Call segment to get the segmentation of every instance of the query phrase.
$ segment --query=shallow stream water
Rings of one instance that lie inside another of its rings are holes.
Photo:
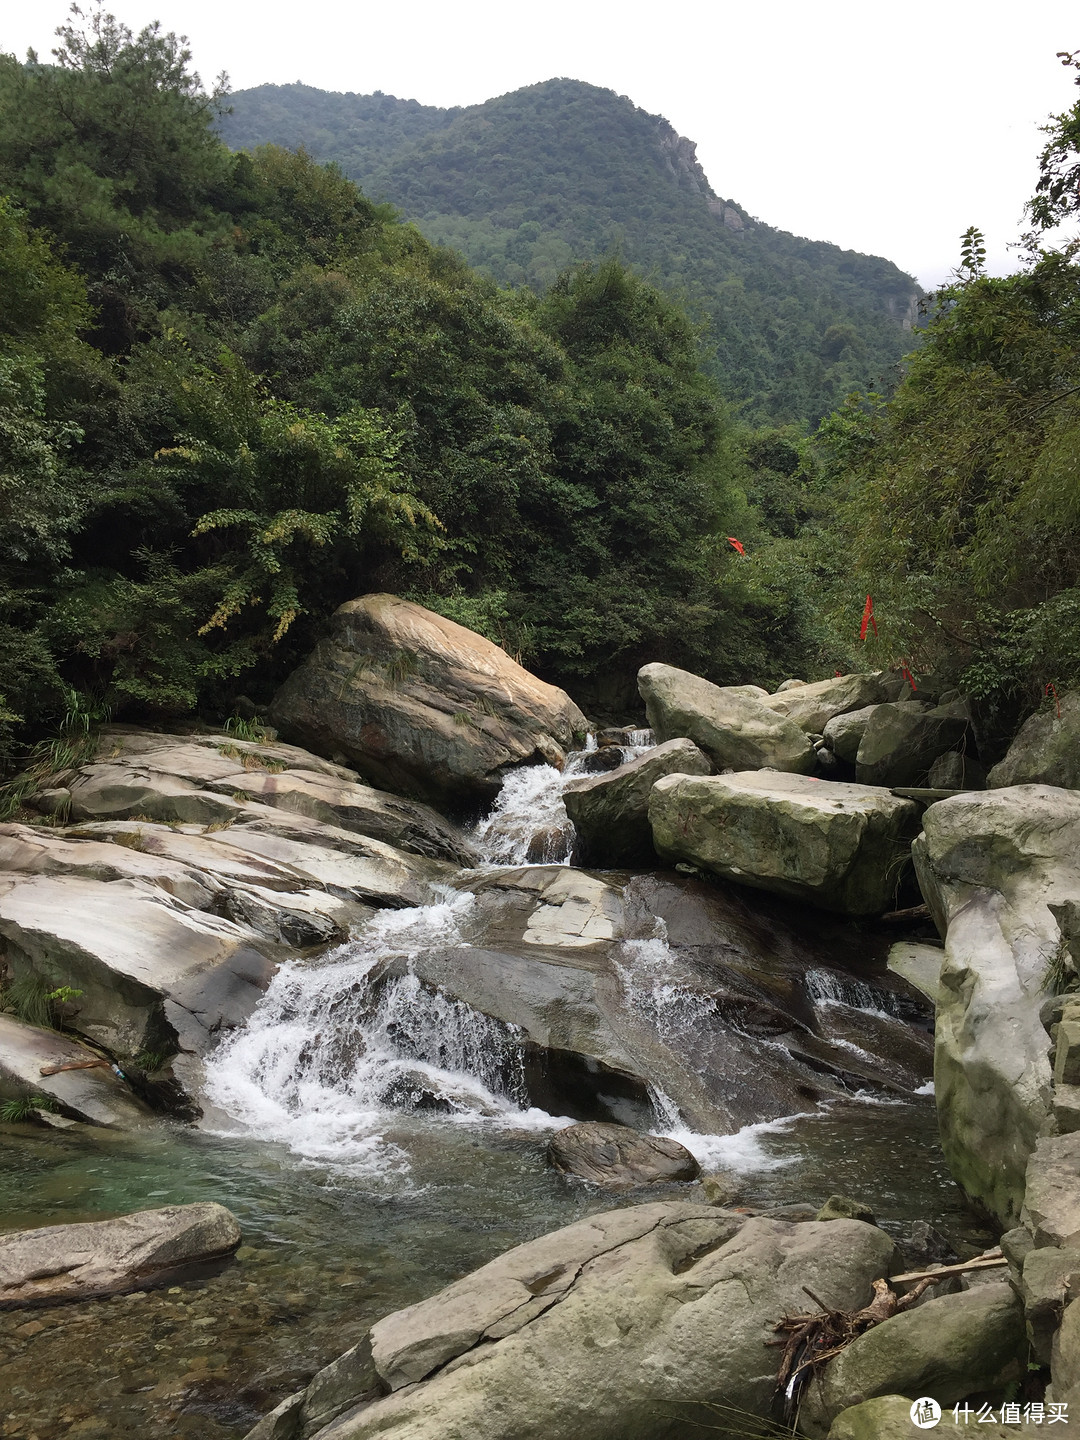
[[[0,1130],[0,1228],[102,1218],[153,1205],[217,1199],[237,1214],[245,1239],[235,1263],[179,1286],[96,1302],[0,1314],[0,1435],[28,1440],[61,1437],[241,1437],[265,1411],[358,1339],[374,1320],[433,1291],[515,1244],[596,1211],[643,1198],[605,1194],[555,1174],[545,1165],[544,1145],[563,1119],[531,1107],[521,1085],[513,1030],[419,987],[408,973],[373,992],[366,979],[381,957],[448,939],[467,916],[470,895],[451,894],[421,911],[382,912],[350,945],[316,963],[284,966],[246,1028],[227,1039],[208,1065],[212,1131],[170,1126],[136,1136],[85,1128],[60,1134],[16,1126]],[[914,1220],[930,1220],[959,1247],[984,1245],[987,1238],[966,1211],[939,1155],[932,1098],[914,1093],[907,1099],[854,1098],[725,1137],[687,1134],[656,1095],[658,1127],[694,1148],[705,1166],[738,1176],[745,1205],[819,1202],[834,1191],[857,1196],[900,1239]],[[553,770],[514,774],[479,838],[489,863],[565,862],[571,837]],[[844,989],[825,971],[807,987],[818,1005],[864,1012],[889,1022],[890,994],[869,983]],[[650,1191],[648,1198],[701,1198],[699,1186]],[[650,941],[636,983],[657,969],[657,947]],[[655,1004],[672,1005],[658,973]],[[541,831],[546,854],[529,853]]]

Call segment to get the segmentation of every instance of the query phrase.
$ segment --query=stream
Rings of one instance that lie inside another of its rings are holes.
[[[641,1192],[614,1196],[557,1175],[544,1164],[547,1138],[574,1118],[535,1103],[519,1031],[424,983],[411,967],[417,956],[470,944],[477,897],[468,889],[449,889],[425,908],[380,912],[337,951],[282,965],[247,1026],[226,1037],[207,1062],[207,1116],[199,1129],[167,1124],[137,1135],[81,1127],[64,1133],[0,1126],[0,1228],[104,1218],[149,1206],[217,1199],[236,1213],[245,1237],[236,1263],[178,1286],[90,1303],[0,1314],[0,1435],[30,1440],[183,1436],[239,1440],[263,1413],[349,1346],[380,1316],[419,1299],[511,1246],[594,1212],[641,1200]],[[960,1248],[988,1243],[943,1166],[930,1090],[898,1070],[896,1084],[861,1087],[857,1077],[803,1108],[718,1135],[688,1124],[659,1083],[649,1089],[654,1131],[678,1138],[709,1169],[737,1176],[746,1205],[819,1203],[831,1192],[850,1194],[870,1204],[884,1227],[901,1239],[914,1220],[929,1220]],[[563,779],[593,764],[585,751],[569,761],[565,777],[546,765],[513,772],[473,839],[484,858],[480,876],[510,867],[568,865],[574,836],[560,799]],[[911,1004],[880,965],[854,974],[817,962],[800,978],[816,1031],[859,1070],[879,1042],[898,1045],[911,1021]],[[658,921],[651,934],[622,942],[616,967],[635,1026],[683,1050],[717,1007],[681,975],[682,955]],[[767,1033],[727,1026],[724,1043],[751,1058],[779,1049]],[[655,1187],[646,1198],[700,1198],[698,1186]],[[642,733],[625,758],[648,746]]]

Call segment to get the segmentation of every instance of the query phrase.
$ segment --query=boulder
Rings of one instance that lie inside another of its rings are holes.
[[[585,1122],[557,1131],[548,1144],[548,1159],[555,1169],[607,1188],[620,1189],[651,1184],[696,1180],[701,1170],[698,1162],[684,1146],[669,1138],[641,1134],[623,1125]]]
[[[97,1053],[64,1034],[24,1023],[11,1015],[0,1012],[0,1100],[21,1100],[40,1095],[49,1096],[62,1116],[94,1125],[127,1128],[148,1123],[151,1113]],[[45,1076],[41,1071],[63,1066],[79,1066]]]
[[[831,1195],[818,1211],[815,1218],[821,1222],[833,1221],[840,1219],[856,1219],[872,1225],[877,1223],[872,1209],[863,1203],[838,1194]]]
[[[879,914],[890,907],[918,820],[918,806],[880,789],[770,772],[747,772],[710,777],[668,776],[655,783],[648,811],[657,853],[668,859],[688,862],[733,881],[803,900],[826,909],[854,915]]]
[[[910,1440],[919,1432],[911,1419],[913,1400],[907,1396],[889,1395],[873,1399],[844,1410],[835,1418],[828,1433],[828,1440]],[[979,1422],[977,1434],[990,1440],[1014,1440],[1023,1432],[1004,1426]],[[943,1408],[938,1433],[970,1432],[962,1410],[957,1418],[949,1408]],[[972,1407],[970,1419],[975,1423],[976,1407]]]
[[[429,807],[359,784],[357,774],[290,745],[239,741],[226,734],[182,735],[107,731],[103,737],[96,761],[66,774],[72,820],[136,820],[209,825],[232,821],[245,801],[280,809],[365,835],[411,853],[460,865],[476,864],[475,853],[461,832]]]
[[[856,673],[807,684],[769,696],[763,703],[778,714],[793,720],[807,733],[823,735],[829,722],[846,713],[877,705],[888,698],[880,675],[875,673],[860,674]]]
[[[328,635],[280,689],[270,710],[273,721],[283,733],[322,753],[346,757],[368,781],[396,792],[446,805],[492,800],[497,794],[506,767],[542,762],[561,766],[566,750],[587,732],[587,720],[564,692],[537,679],[490,641],[433,612],[391,595],[376,594],[346,603],[334,614]]]
[[[1080,1247],[1080,1133],[1044,1137],[1038,1140],[1027,1166],[1023,1221],[1033,1234],[1035,1247]]]
[[[684,670],[656,663],[644,666],[638,673],[638,688],[645,703],[647,716],[658,742],[681,738],[690,739],[705,753],[716,768],[751,769],[767,767],[786,772],[807,773],[814,765],[814,748],[804,731],[794,722],[770,709],[764,698],[744,693],[740,687],[722,688]]]
[[[856,756],[856,777],[860,784],[909,787],[924,785],[932,765],[938,757],[966,742],[973,748],[974,743],[969,718],[962,703],[927,709],[913,702],[877,704],[868,720]]]
[[[819,1378],[807,1387],[799,1415],[800,1430],[815,1440],[825,1440],[836,1417],[851,1407],[885,1396],[933,1397],[944,1408],[978,1392],[992,1390],[1023,1375],[1026,1362],[1026,1338],[1021,1303],[1006,1280],[924,1302],[916,1307],[886,1320],[859,1336],[820,1372]]]
[[[980,790],[986,788],[986,770],[980,761],[962,752],[953,750],[939,756],[930,767],[927,778],[927,787],[931,789],[962,790]]]
[[[1080,789],[1080,690],[1062,695],[1058,705],[1033,714],[1020,729],[1003,759],[990,770],[987,783],[993,789],[1030,784],[1044,784],[1069,789]]]
[[[675,738],[606,774],[567,781],[563,788],[563,802],[579,838],[574,857],[578,863],[599,866],[650,866],[657,863],[648,816],[649,795],[656,780],[669,773],[703,775],[711,773],[711,763],[691,740]]]
[[[1030,1249],[1023,1260],[1020,1290],[1029,1337],[1035,1357],[1043,1366],[1051,1363],[1054,1336],[1059,1328],[1065,1308],[1075,1297],[1080,1287],[1080,1248],[1044,1246]]]
[[[280,1428],[251,1432],[261,1440],[354,1440],[468,1436],[473,1440],[656,1440],[672,1434],[673,1415],[683,1424],[714,1425],[713,1403],[769,1415],[778,1353],[764,1346],[778,1315],[805,1307],[804,1284],[830,1305],[848,1310],[866,1302],[872,1280],[888,1270],[893,1244],[879,1230],[854,1222],[792,1224],[683,1203],[639,1205],[594,1216],[510,1251],[426,1301],[380,1320],[369,1332],[371,1367],[354,1362],[356,1387],[350,1395],[336,1389],[337,1418],[318,1431],[304,1426],[311,1389],[290,1410],[279,1406]]]
[[[929,806],[912,852],[922,892],[946,941],[940,976],[935,1033],[935,1091],[942,1145],[950,1170],[963,1189],[1008,1227],[1018,1222],[1028,1161],[1051,1116],[1052,1089],[1047,1036],[1039,1017],[1055,965],[1076,952],[1076,940],[1067,918],[1080,898],[1080,794],[1044,786],[1022,786],[955,796]]]
[[[1073,1413],[1080,1407],[1080,1306],[1073,1301],[1065,1309],[1059,1328],[1053,1338],[1051,1364],[1052,1386],[1055,1400],[1065,1403]]]
[[[944,954],[940,945],[921,942],[901,941],[890,946],[887,964],[889,969],[899,975],[928,999],[936,1006],[940,996],[940,975]]]
[[[219,1261],[231,1255],[240,1244],[241,1230],[232,1214],[218,1203],[208,1202],[141,1211],[107,1221],[52,1226],[0,1235],[0,1310],[86,1299],[132,1291],[172,1282],[192,1266]]]
[[[826,745],[838,758],[851,765],[855,764],[859,747],[877,703],[845,712],[830,719],[824,726],[823,737]]]

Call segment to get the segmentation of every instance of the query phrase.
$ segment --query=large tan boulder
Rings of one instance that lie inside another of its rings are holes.
[[[655,662],[639,670],[638,687],[645,704],[648,721],[659,743],[679,738],[691,739],[708,757],[715,768],[743,770],[767,767],[786,772],[805,773],[813,768],[816,753],[804,730],[794,721],[770,708],[769,702],[783,698],[746,694],[746,687],[721,687],[689,672]]]
[[[705,775],[711,773],[710,761],[691,740],[675,739],[656,746],[635,759],[604,774],[584,776],[567,781],[563,789],[563,802],[577,833],[576,863],[598,866],[652,866],[656,861],[648,815],[649,796],[655,781],[671,773]]]
[[[803,900],[826,909],[854,915],[878,914],[889,908],[919,820],[917,805],[877,788],[823,781],[771,771],[750,771],[711,777],[669,776],[658,781],[651,792],[649,812],[657,852],[668,859],[688,862],[738,883]]]
[[[893,1242],[878,1229],[853,1221],[793,1224],[675,1201],[606,1212],[516,1248],[427,1300],[382,1319],[369,1331],[370,1363],[358,1348],[349,1354],[354,1390],[337,1382],[333,1408],[321,1404],[322,1428],[309,1427],[308,1391],[251,1434],[250,1440],[292,1440],[301,1436],[337,1440],[565,1440],[670,1440],[677,1426],[716,1424],[714,1405],[730,1406],[765,1417],[771,1412],[778,1354],[765,1344],[779,1315],[806,1308],[805,1285],[829,1305],[848,1310],[866,1302],[872,1280],[887,1272],[893,1260]],[[317,1376],[310,1397],[329,1387]]]
[[[778,714],[793,720],[807,733],[823,734],[829,722],[838,716],[884,702],[889,698],[889,689],[880,673],[854,673],[807,684],[768,696],[763,703]]]
[[[232,1214],[220,1204],[208,1202],[141,1211],[107,1221],[52,1226],[0,1235],[0,1310],[94,1298],[168,1283],[192,1266],[226,1258],[236,1250],[241,1240],[240,1228]]]
[[[942,1146],[951,1172],[963,1189],[1008,1227],[1017,1223],[1023,1198],[1028,1160],[1050,1120],[1053,1098],[1049,1039],[1039,1013],[1052,988],[1054,968],[1064,961],[1075,970],[1077,947],[1072,919],[1080,902],[1080,794],[1047,786],[1031,785],[955,796],[928,807],[912,852],[921,888],[946,943],[939,984],[935,1034],[935,1091]]]
[[[497,793],[506,767],[541,761],[561,766],[566,751],[585,736],[587,720],[563,691],[534,677],[492,642],[423,607],[391,595],[374,594],[344,604],[334,615],[328,635],[279,690],[270,711],[274,723],[283,733],[324,754],[342,756],[370,782],[401,793],[446,804],[492,799]]]

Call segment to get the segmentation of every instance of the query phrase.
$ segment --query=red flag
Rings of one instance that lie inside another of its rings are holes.
[[[1048,682],[1044,690],[1044,694],[1048,696],[1052,693],[1055,700],[1057,714],[1057,718],[1061,719],[1061,711],[1060,702],[1056,688],[1052,682]]]
[[[917,690],[917,685],[911,672],[906,665],[900,665],[901,677],[908,682],[913,692]]]
[[[741,555],[745,555],[745,550],[743,545],[737,538],[728,536],[727,539],[734,549]]]
[[[875,637],[878,635],[878,631],[874,614],[872,597],[868,594],[866,598],[866,603],[864,609],[860,631],[860,640],[865,641],[867,634],[868,626],[872,626]]]

